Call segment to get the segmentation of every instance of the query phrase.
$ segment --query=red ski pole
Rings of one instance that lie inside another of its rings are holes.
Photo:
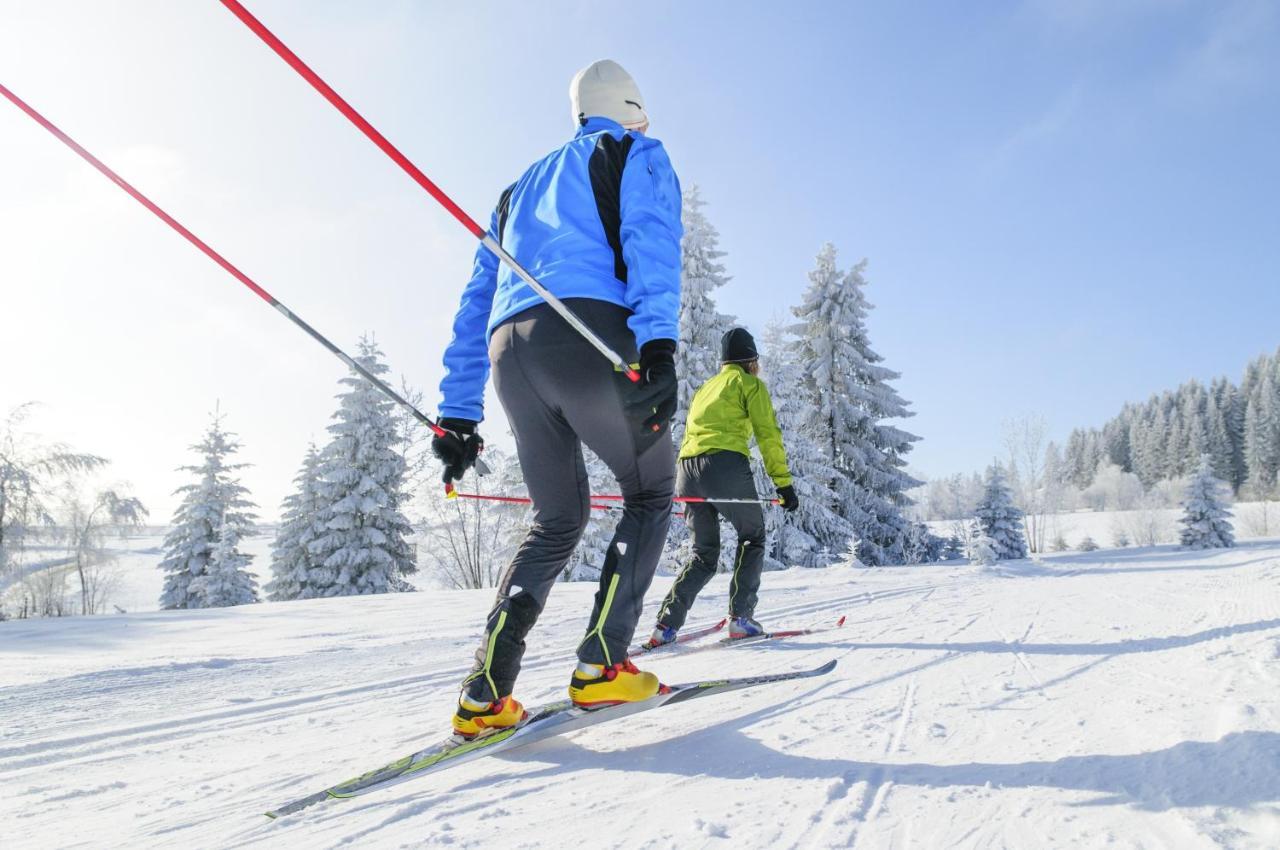
[[[439,437],[447,432],[385,383],[294,313],[237,267],[144,195],[1,83],[0,93],[17,107],[174,230],[281,314],[306,333],[427,427]],[[477,461],[478,471],[487,472],[481,462]]]
[[[570,309],[550,292],[490,235],[466,213],[398,149],[237,0],[220,0],[227,8],[404,171],[439,203],[501,261],[505,263],[536,293],[541,297],[584,338],[634,383],[640,382],[640,375],[615,351],[597,335]]]
[[[719,498],[711,498],[684,496],[676,496],[672,500],[677,503],[688,504],[699,504],[703,503],[716,504],[771,504],[776,505],[781,504],[781,499]],[[619,495],[593,495],[592,498],[602,500],[622,500],[626,497]]]
[[[450,485],[446,485],[446,498],[459,498],[517,504],[532,504],[531,499],[524,497],[485,495],[458,491]],[[713,499],[698,497],[685,497],[677,496],[671,501],[681,504],[696,504],[700,503],[721,504],[781,504],[780,499]],[[590,499],[596,501],[621,501],[626,498],[620,495],[602,494],[591,494]],[[591,504],[592,507],[607,508],[611,506]]]
[[[446,485],[445,495],[446,499],[456,499],[463,498],[472,500],[508,504],[531,505],[533,501],[527,497],[490,495],[460,492],[455,489],[450,485]],[[621,506],[615,505],[600,504],[593,501],[589,505],[590,509],[601,510],[622,510]]]

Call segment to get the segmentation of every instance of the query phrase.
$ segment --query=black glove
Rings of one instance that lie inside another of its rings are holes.
[[[446,433],[433,437],[432,444],[433,454],[444,463],[443,482],[447,485],[462,478],[465,472],[475,464],[478,456],[484,445],[484,441],[476,431],[477,423],[471,420],[451,418],[441,418],[438,424]]]
[[[628,413],[642,435],[661,434],[676,412],[678,386],[674,358],[677,343],[669,339],[656,339],[643,344],[640,354],[640,368],[641,382],[633,386],[627,401]]]
[[[798,497],[794,488],[791,484],[786,486],[777,488],[777,493],[780,500],[780,506],[788,513],[796,510],[799,505]]]

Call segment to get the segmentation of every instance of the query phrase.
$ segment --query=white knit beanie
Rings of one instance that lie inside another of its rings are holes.
[[[629,129],[643,127],[649,120],[643,106],[644,100],[634,80],[618,63],[608,59],[594,62],[574,75],[570,85],[571,113],[575,126],[580,125],[588,117],[601,116],[615,121]]]

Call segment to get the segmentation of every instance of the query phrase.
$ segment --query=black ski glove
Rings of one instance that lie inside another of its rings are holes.
[[[791,484],[786,486],[777,488],[777,493],[780,500],[780,506],[788,513],[796,510],[799,505],[798,497],[794,488]]]
[[[627,402],[628,413],[642,436],[650,436],[661,433],[676,413],[678,387],[674,359],[677,344],[672,339],[656,339],[646,343],[641,347],[639,372],[641,376],[641,382],[633,386]]]
[[[466,471],[475,465],[478,456],[484,445],[484,441],[476,431],[477,423],[471,420],[452,418],[441,418],[438,423],[445,433],[434,437],[432,441],[432,453],[444,463],[443,482],[447,485],[461,479]]]

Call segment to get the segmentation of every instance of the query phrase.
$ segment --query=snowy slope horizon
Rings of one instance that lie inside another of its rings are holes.
[[[1078,511],[1047,515],[1048,541],[1061,536],[1072,550],[1088,536],[1102,549],[1119,548],[1116,538],[1121,535],[1131,544],[1142,541],[1139,533],[1152,534],[1162,544],[1176,543],[1180,509],[1169,508],[1128,511]],[[157,568],[162,556],[161,543],[167,528],[153,525],[144,533],[110,540],[108,549],[115,561],[109,568],[113,587],[107,596],[108,612],[117,606],[127,612],[157,611],[164,576]],[[1233,507],[1237,539],[1244,541],[1259,539],[1267,529],[1273,534],[1280,533],[1280,505],[1273,503],[1237,502]],[[262,584],[270,579],[271,547],[274,531],[266,526],[259,526],[259,533],[245,538],[241,545],[244,552],[255,557],[248,571]],[[417,573],[406,577],[410,584],[421,590],[443,589],[447,585],[424,564]],[[967,521],[935,520],[926,523],[932,532],[944,537],[964,531]],[[14,594],[21,579],[32,573],[25,571],[0,579],[0,606],[8,594]],[[40,554],[38,562],[61,563],[65,558],[59,549],[51,548]],[[659,576],[675,572],[671,563],[659,567]],[[70,585],[74,585],[74,577],[69,577]]]

